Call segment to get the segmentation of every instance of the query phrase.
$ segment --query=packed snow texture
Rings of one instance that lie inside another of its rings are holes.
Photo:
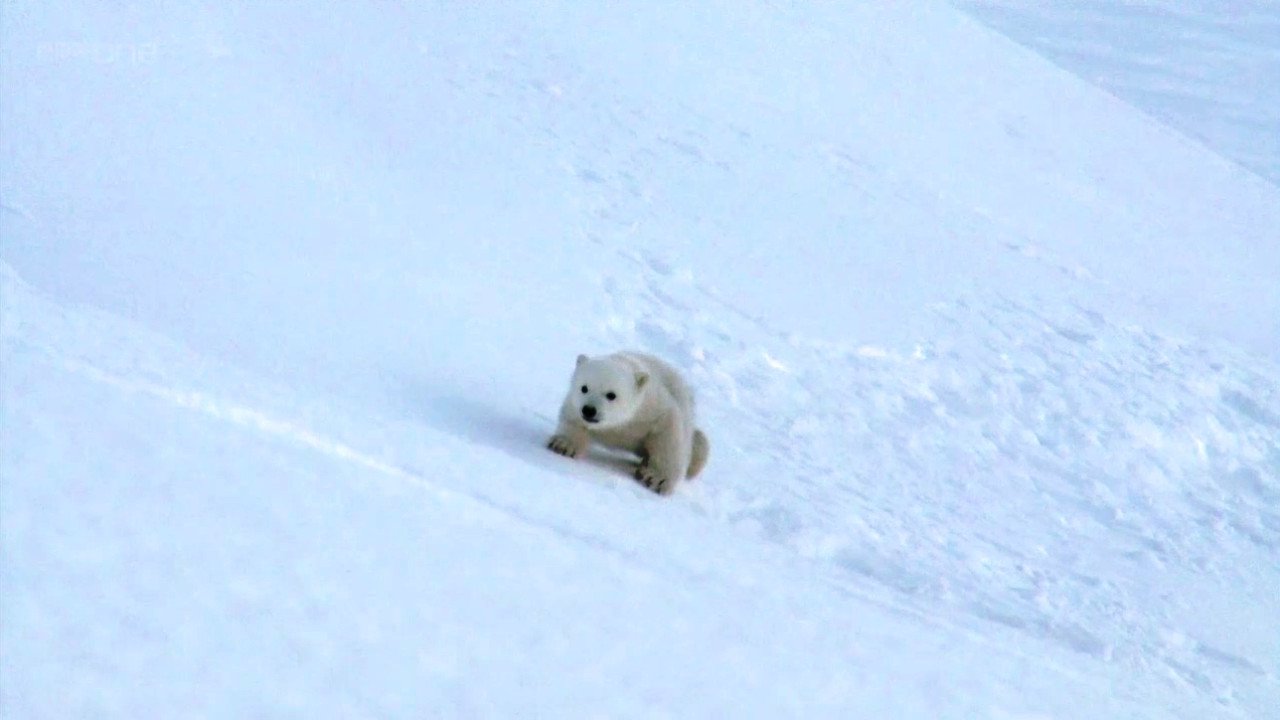
[[[1280,718],[1280,188],[945,4],[722,2],[692,4],[474,3],[177,3],[163,6],[6,2],[0,44],[0,715],[7,717],[505,717]],[[576,463],[544,449],[577,354],[644,348],[681,367],[694,386],[713,451],[705,474],[662,499],[633,482],[628,459],[600,452]]]

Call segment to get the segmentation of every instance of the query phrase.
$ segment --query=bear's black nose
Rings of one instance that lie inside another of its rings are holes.
[[[581,412],[583,417],[588,420],[591,420],[595,418],[597,413],[597,409],[593,406],[589,405],[582,406]]]

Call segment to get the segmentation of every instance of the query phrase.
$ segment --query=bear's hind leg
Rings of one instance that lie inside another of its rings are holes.
[[[687,478],[693,478],[697,476],[705,466],[709,455],[709,442],[704,433],[700,430],[695,429],[693,435],[691,457],[687,473]]]

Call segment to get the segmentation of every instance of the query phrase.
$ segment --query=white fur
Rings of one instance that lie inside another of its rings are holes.
[[[709,447],[706,437],[695,425],[693,394],[676,369],[654,356],[637,352],[621,352],[596,358],[579,355],[567,397],[561,407],[558,429],[548,443],[549,449],[573,458],[585,451],[591,441],[613,448],[635,453],[641,458],[635,474],[646,486],[662,494],[670,494],[681,479],[696,476],[706,463]]]

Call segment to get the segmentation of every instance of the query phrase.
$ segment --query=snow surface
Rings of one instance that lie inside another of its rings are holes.
[[[1280,183],[1280,3],[1271,0],[1250,2],[1221,2],[1213,0],[1082,0],[1031,3],[1024,0],[954,0],[956,4],[1049,58],[1205,143],[1275,183]]]
[[[688,4],[135,4],[11,2],[2,5],[0,139],[0,715],[7,717],[505,717],[1280,718],[1280,189],[945,4]],[[713,451],[707,472],[666,500],[634,484],[623,459],[601,453],[576,464],[543,449],[576,353],[645,348],[684,368],[696,388]]]

